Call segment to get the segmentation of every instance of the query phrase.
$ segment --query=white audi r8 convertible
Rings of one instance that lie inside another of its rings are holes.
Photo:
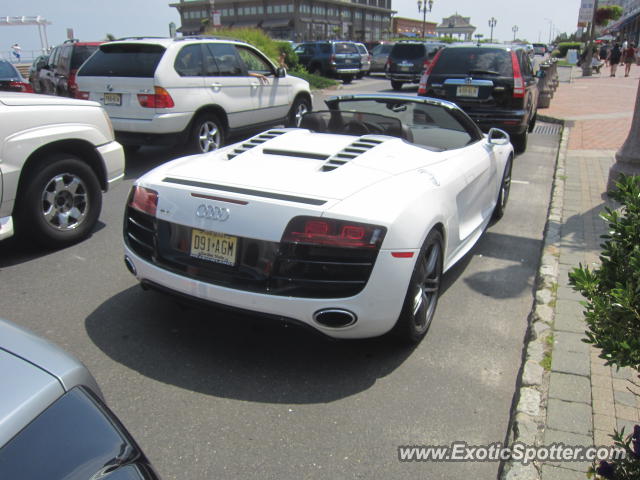
[[[426,334],[436,309],[442,274],[471,249],[491,220],[501,218],[508,199],[514,153],[507,134],[494,128],[485,136],[470,118],[453,103],[423,97],[375,94],[332,97],[326,102],[329,109],[305,114],[298,128],[273,129],[217,151],[173,160],[145,174],[133,186],[126,208],[124,234],[126,266],[144,286],[190,298],[305,324],[335,338],[376,337],[392,330],[406,340],[417,342]]]

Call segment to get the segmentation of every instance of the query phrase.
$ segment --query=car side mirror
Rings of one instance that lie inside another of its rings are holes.
[[[502,130],[497,128],[490,128],[488,135],[488,142],[492,145],[506,145],[510,143],[510,139],[509,134]]]
[[[278,78],[282,78],[286,76],[286,71],[284,67],[278,67],[276,70],[276,77]]]

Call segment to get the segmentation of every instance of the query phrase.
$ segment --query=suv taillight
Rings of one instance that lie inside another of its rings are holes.
[[[513,75],[513,80],[514,84],[513,89],[513,98],[524,98],[525,94],[525,90],[524,81],[521,72],[519,63],[516,52],[513,51],[511,52]]]
[[[427,60],[424,61],[425,67],[426,67],[420,80],[419,85],[418,91],[418,95],[426,95],[428,79],[443,49],[439,50],[431,61]]]
[[[76,78],[76,74],[77,70],[73,70],[75,71],[70,72],[68,78],[67,83],[69,94],[71,97],[78,98],[78,88]]]
[[[329,63],[332,65],[335,65],[336,63],[336,59],[335,55],[331,55],[329,59]]]
[[[175,105],[173,100],[169,93],[162,87],[154,86],[154,94],[139,94],[137,95],[140,105],[145,108],[173,108]]]

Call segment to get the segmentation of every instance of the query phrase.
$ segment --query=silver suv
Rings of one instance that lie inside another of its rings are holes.
[[[287,75],[283,68],[278,68],[259,50],[244,42],[208,37],[186,37],[177,39],[167,38],[147,38],[125,39],[101,45],[98,51],[78,71],[78,82],[81,98],[96,100],[102,104],[112,119],[117,140],[125,146],[185,144],[191,152],[206,152],[218,149],[231,134],[247,133],[281,124],[296,126],[303,114],[311,109],[312,101],[308,81]]]

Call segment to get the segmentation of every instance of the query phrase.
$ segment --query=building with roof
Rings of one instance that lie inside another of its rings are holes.
[[[441,24],[436,27],[436,32],[439,37],[443,36],[456,38],[465,40],[466,41],[471,41],[476,28],[476,27],[470,24],[470,17],[464,17],[456,13],[449,17],[444,18]]]
[[[437,23],[428,21],[424,22],[419,20],[401,17],[393,17],[392,22],[392,37],[399,37],[403,36],[412,37],[421,37],[424,28],[425,37],[436,37],[436,29]]]
[[[219,12],[220,26],[233,28],[242,27],[262,28],[271,38],[291,40],[295,42],[341,38],[363,41],[372,41],[389,38],[391,31],[391,19],[392,15],[391,0],[214,0],[181,0],[170,5],[178,10],[181,18],[181,25],[178,31],[185,35],[198,34],[214,24],[218,17],[212,12]]]

